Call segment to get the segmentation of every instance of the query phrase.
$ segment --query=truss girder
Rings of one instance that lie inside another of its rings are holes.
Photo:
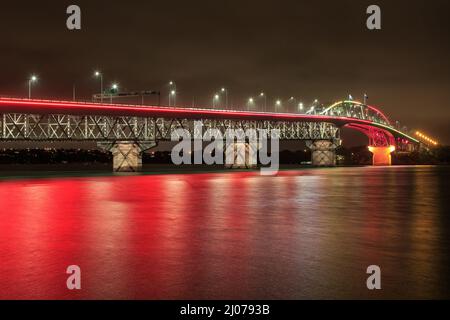
[[[19,140],[40,141],[62,141],[67,140],[82,141],[86,140],[93,141],[117,141],[121,140],[132,141],[170,141],[173,130],[181,128],[186,129],[194,137],[194,120],[190,119],[162,118],[147,118],[120,116],[100,116],[58,115],[54,114],[42,115],[7,113],[0,115],[0,140],[7,141]],[[206,119],[202,121],[204,133],[208,128],[220,130],[224,134],[227,129],[266,129],[269,135],[275,129],[280,130],[280,139],[288,140],[334,139],[339,138],[339,130],[337,126],[331,123],[323,122],[258,121],[249,120]]]

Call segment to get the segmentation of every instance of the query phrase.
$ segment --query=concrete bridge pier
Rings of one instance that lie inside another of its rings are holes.
[[[396,150],[394,146],[385,147],[381,147],[369,146],[369,150],[373,155],[373,166],[388,166],[392,165],[392,162],[391,153]]]
[[[111,152],[113,156],[113,172],[138,172],[142,170],[142,154],[144,151],[156,146],[156,143],[150,142],[141,143],[134,141],[121,141],[112,143],[104,142],[98,143],[98,146],[102,148]]]
[[[326,167],[336,166],[336,149],[340,144],[340,140],[312,140],[306,141],[306,145],[311,149],[311,158],[313,166]]]
[[[245,142],[235,142],[226,148],[225,157],[225,168],[244,169],[257,168],[257,149],[252,144]]]

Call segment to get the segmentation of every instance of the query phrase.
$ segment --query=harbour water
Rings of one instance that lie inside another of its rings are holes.
[[[231,172],[119,176],[47,177],[41,172],[39,178],[0,179],[0,299],[269,299],[352,298],[357,299],[388,298],[450,298],[450,167],[416,166],[392,166],[286,170],[273,177],[260,176],[258,172]],[[82,290],[69,291],[66,286],[66,267],[77,264],[81,268]],[[367,270],[369,265],[380,265],[382,289],[371,291],[366,288]]]

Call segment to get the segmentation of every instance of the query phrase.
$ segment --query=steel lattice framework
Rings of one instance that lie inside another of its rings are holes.
[[[17,140],[40,141],[96,141],[100,142],[109,141],[132,141],[149,142],[166,141],[171,139],[171,134],[175,129],[182,128],[187,129],[192,136],[194,132],[194,121],[201,121],[204,130],[217,128],[224,134],[227,129],[266,129],[269,136],[274,129],[279,129],[280,139],[289,140],[330,140],[339,139],[339,129],[334,123],[322,122],[248,120],[206,119],[159,118],[147,117],[115,116],[81,115],[57,114],[37,114],[5,113],[0,115],[1,119],[0,128],[0,140],[7,141]]]
[[[386,115],[375,107],[369,106],[356,101],[341,101],[335,103],[328,107],[319,114],[327,116],[333,116],[350,118],[354,118],[362,120],[368,120],[382,125],[391,126],[390,122]]]

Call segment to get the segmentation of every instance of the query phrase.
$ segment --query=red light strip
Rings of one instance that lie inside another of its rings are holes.
[[[80,111],[111,111],[114,113],[118,111],[125,112],[134,112],[151,115],[153,113],[177,113],[186,115],[199,116],[199,118],[207,116],[221,116],[225,118],[227,116],[240,117],[265,118],[298,120],[302,119],[321,120],[348,120],[348,118],[316,115],[309,115],[282,113],[253,112],[245,111],[223,110],[199,109],[170,107],[150,106],[119,105],[111,104],[82,103],[74,102],[42,100],[10,99],[0,98],[0,106],[17,106],[28,107],[33,106],[47,108],[49,109],[59,107],[66,109],[72,109]]]

